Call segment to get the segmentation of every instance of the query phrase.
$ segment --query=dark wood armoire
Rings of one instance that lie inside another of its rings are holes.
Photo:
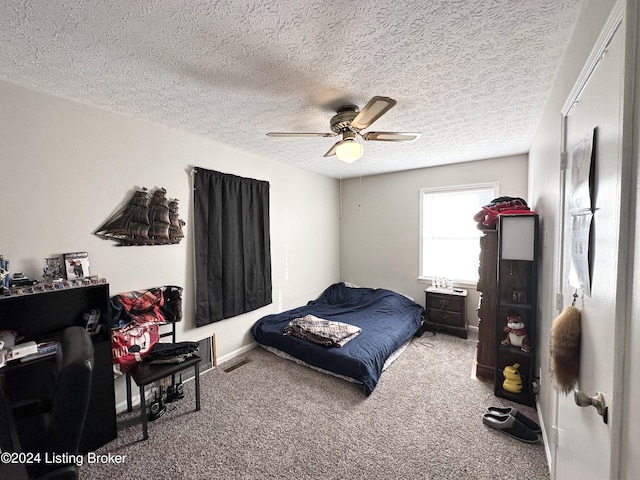
[[[480,379],[493,383],[495,378],[496,350],[496,296],[497,274],[498,239],[497,230],[485,230],[480,238],[480,250],[479,277],[477,289],[480,294],[478,309],[479,326],[476,362],[476,376]]]

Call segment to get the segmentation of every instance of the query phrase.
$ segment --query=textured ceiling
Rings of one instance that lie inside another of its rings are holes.
[[[438,0],[405,2],[397,0],[347,2],[336,0],[133,0],[3,0],[0,4],[0,79],[129,116],[142,118],[202,135],[261,156],[339,179],[527,152],[567,43],[584,0]],[[329,132],[329,120],[339,106],[353,102],[361,107],[374,95],[390,96],[399,103],[367,130],[418,131],[424,135],[414,143],[365,142],[363,159],[351,165],[323,156],[337,138],[269,138],[265,134],[271,131]]]

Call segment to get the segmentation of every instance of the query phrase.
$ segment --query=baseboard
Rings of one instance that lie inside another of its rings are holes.
[[[132,407],[134,409],[140,405],[140,400],[139,389],[132,380]],[[119,414],[127,411],[127,403],[126,399],[116,404],[116,413]],[[148,406],[151,399],[152,393],[152,389],[148,388],[145,392],[145,400]]]
[[[536,397],[536,409],[538,420],[538,424],[540,425],[542,434],[542,440],[544,445],[546,458],[547,458],[547,464],[549,471],[550,477],[553,478],[552,471],[552,458],[546,430],[545,425],[541,416],[541,411],[542,411],[538,397]]]
[[[217,357],[217,363],[223,363],[228,361],[255,348],[259,345],[257,344],[259,343],[253,342],[252,343],[239,348],[223,356]]]

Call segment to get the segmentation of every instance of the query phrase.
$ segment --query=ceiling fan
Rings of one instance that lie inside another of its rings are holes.
[[[330,128],[333,133],[279,132],[269,132],[266,136],[275,137],[334,137],[342,134],[342,139],[336,143],[325,153],[325,157],[336,155],[338,159],[350,164],[362,157],[363,151],[363,145],[356,140],[359,138],[366,141],[411,142],[421,137],[421,133],[394,132],[360,132],[367,128],[396,104],[396,100],[387,97],[375,96],[361,110],[355,105],[347,105],[340,107],[330,121]]]

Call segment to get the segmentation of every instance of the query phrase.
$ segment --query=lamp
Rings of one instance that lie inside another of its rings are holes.
[[[343,140],[337,143],[335,152],[338,159],[346,163],[353,163],[362,157],[363,153],[363,146],[356,141],[356,133],[348,130],[343,132]]]
[[[500,215],[499,227],[500,251],[500,259],[505,260],[520,260],[531,261],[535,260],[536,218],[532,215]]]
[[[352,163],[356,161],[362,157],[363,151],[363,146],[355,140],[351,139],[347,139],[340,142],[336,149],[336,155],[338,159],[346,163]]]

